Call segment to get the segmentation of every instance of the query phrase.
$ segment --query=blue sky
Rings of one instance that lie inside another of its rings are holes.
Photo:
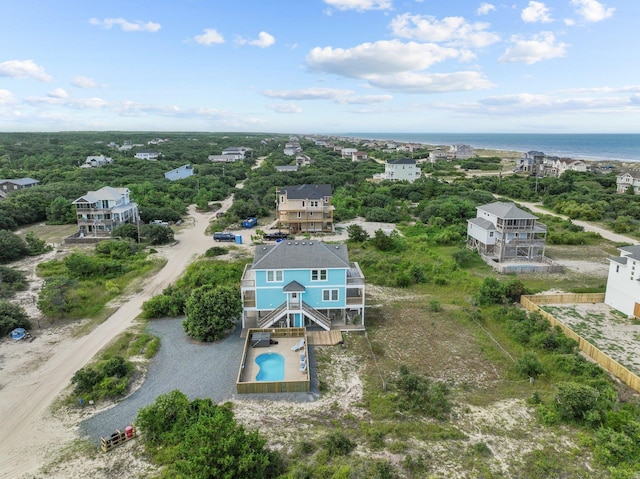
[[[471,0],[158,0],[151,2],[111,0],[20,0],[4,3],[0,20],[0,131],[127,130],[284,132],[289,133],[396,132],[487,132],[591,133],[640,132],[640,0],[475,1]]]

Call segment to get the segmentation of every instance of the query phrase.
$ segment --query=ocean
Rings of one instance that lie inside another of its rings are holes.
[[[545,155],[596,161],[623,161],[627,162],[640,161],[640,134],[493,134],[471,133],[467,134],[443,133],[347,133],[338,135],[358,138],[418,143],[433,145],[444,145],[467,144],[474,148],[525,152],[533,150],[543,152]]]

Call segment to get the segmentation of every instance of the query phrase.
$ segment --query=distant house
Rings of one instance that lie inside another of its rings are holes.
[[[39,185],[40,183],[39,181],[28,177],[12,179],[0,179],[0,190],[7,195],[13,192],[33,187]]]
[[[402,158],[401,159],[391,160],[387,160],[385,164],[385,173],[374,175],[374,181],[380,181],[384,180],[395,181],[407,181],[411,183],[413,182],[421,176],[421,170],[417,168],[415,159]]]
[[[560,176],[567,171],[586,172],[587,170],[587,166],[585,162],[581,160],[576,159],[564,158],[556,158],[551,161],[547,161],[545,165],[545,171],[547,165],[551,167],[554,175],[556,176]]]
[[[110,157],[106,157],[103,155],[98,155],[96,156],[87,156],[84,164],[79,167],[84,168],[94,168],[104,166],[104,165],[113,163],[113,159]]]
[[[435,163],[438,161],[448,160],[452,158],[452,155],[448,152],[441,150],[434,150],[429,152],[429,154],[428,158],[431,163]]]
[[[222,151],[222,155],[238,155],[240,159],[244,159],[246,157],[246,153],[248,152],[252,152],[253,150],[251,148],[247,147],[227,147]]]
[[[471,146],[463,144],[452,145],[450,151],[455,159],[467,159],[472,158],[476,156],[474,150]]]
[[[640,245],[634,245],[617,248],[620,252],[620,256],[609,258],[610,263],[604,302],[611,307],[622,312],[630,317],[640,318]]]
[[[365,297],[365,278],[358,264],[350,262],[346,244],[327,244],[320,241],[297,241],[289,240],[272,245],[256,246],[253,264],[246,266],[242,276],[241,289],[243,306],[242,328],[293,327],[318,326],[324,329],[364,329]]]
[[[368,154],[365,152],[360,151],[356,151],[351,154],[351,159],[354,163],[355,162],[363,161],[368,159]]]
[[[284,151],[283,151],[285,155],[289,156],[293,156],[303,151],[299,143],[297,142],[290,142],[285,144]]]
[[[300,153],[296,155],[296,165],[301,166],[307,166],[315,162],[314,161],[310,156]]]
[[[277,172],[294,172],[298,170],[298,165],[281,165],[275,167]]]
[[[115,188],[107,186],[95,191],[91,191],[72,202],[76,207],[77,220],[80,236],[109,236],[112,230],[121,224],[138,222],[138,205],[130,200],[130,190],[126,188]]]
[[[625,193],[629,187],[633,187],[634,194],[640,194],[640,172],[634,171],[628,171],[616,176],[617,193]]]
[[[194,175],[193,165],[187,164],[184,165],[164,173],[165,178],[171,181],[174,181],[187,178]]]
[[[489,265],[504,272],[510,272],[502,263],[509,262],[531,263],[529,265],[517,267],[520,272],[542,272],[560,268],[545,256],[546,238],[547,229],[546,225],[537,222],[537,217],[517,207],[513,202],[494,202],[477,207],[477,217],[468,220],[467,237],[467,247],[478,252]]]
[[[341,157],[344,158],[352,158],[352,156],[353,154],[358,152],[359,151],[355,148],[342,148],[341,151]]]
[[[241,161],[244,157],[240,155],[236,154],[228,154],[224,155],[210,155],[208,156],[208,160],[212,162],[224,162],[229,163],[239,161]]]
[[[543,166],[545,159],[545,154],[542,152],[531,150],[531,151],[524,153],[522,157],[518,158],[516,161],[516,169],[519,171],[526,172],[530,173],[539,172]]]
[[[305,232],[333,232],[333,212],[335,208],[331,203],[332,193],[331,185],[325,184],[305,184],[283,187],[277,191],[277,216],[279,228],[285,229],[292,233]]]
[[[142,150],[135,153],[134,157],[138,159],[149,160],[157,160],[161,154],[157,151],[153,150]]]

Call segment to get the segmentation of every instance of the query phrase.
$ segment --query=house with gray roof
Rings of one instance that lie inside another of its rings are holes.
[[[380,174],[375,174],[373,178],[374,182],[386,180],[393,181],[407,181],[412,183],[421,176],[421,170],[416,165],[416,160],[408,158],[398,158],[400,159],[388,160],[385,163],[385,172]]]
[[[478,252],[488,264],[504,272],[507,264],[516,268],[515,263],[520,263],[516,271],[523,272],[533,272],[548,271],[551,266],[558,267],[545,256],[547,226],[538,222],[536,216],[521,209],[511,202],[494,202],[477,207],[477,217],[468,220],[467,239],[467,247]]]
[[[164,173],[165,178],[171,181],[174,181],[187,178],[194,175],[193,165],[186,164],[179,167]]]
[[[117,188],[106,186],[96,191],[90,191],[72,202],[76,207],[78,227],[78,237],[90,236],[95,237],[108,237],[113,229],[123,224],[128,223],[136,224],[138,220],[138,205],[130,200],[130,190],[126,188]]]
[[[318,326],[324,329],[364,330],[365,280],[358,263],[349,261],[347,246],[343,244],[329,244],[319,241],[307,241],[287,240],[271,245],[256,245],[253,263],[246,266],[242,276],[241,289],[243,307],[242,328],[301,327]]]
[[[632,245],[618,248],[621,256],[608,258],[610,262],[604,302],[604,303],[615,309],[620,311],[630,317],[640,318],[640,245]]]
[[[279,228],[287,230],[292,233],[334,232],[333,215],[335,207],[331,204],[332,194],[331,184],[304,184],[284,187],[277,190],[277,216]]]
[[[33,187],[39,185],[40,183],[39,181],[32,178],[24,177],[25,178],[7,179],[0,179],[0,189],[4,194],[5,198],[10,193],[24,189]]]

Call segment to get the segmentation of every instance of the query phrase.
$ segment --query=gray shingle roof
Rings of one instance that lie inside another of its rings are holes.
[[[483,210],[500,218],[507,219],[537,219],[538,217],[527,212],[519,208],[512,202],[496,202],[488,204],[476,207],[479,210]]]
[[[328,184],[304,184],[302,185],[297,185],[284,187],[279,190],[280,193],[286,192],[287,198],[290,199],[321,199],[327,196],[332,196],[332,187]]]
[[[18,185],[22,186],[35,184],[39,184],[39,181],[32,178],[24,177],[25,178],[9,179],[0,179],[0,184],[6,182],[11,182]]]
[[[399,158],[401,159],[391,160],[387,160],[388,165],[389,164],[410,164],[414,165],[416,164],[416,160],[407,158]]]
[[[618,248],[621,252],[628,253],[625,256],[635,260],[640,260],[640,245],[632,245],[630,246],[626,246]]]
[[[296,281],[292,281],[286,285],[283,289],[283,292],[302,292],[306,291],[306,288],[301,284]]]
[[[486,230],[496,230],[495,225],[489,221],[485,219],[481,218],[473,218],[469,220],[468,221],[468,222],[476,225]]]
[[[256,246],[252,269],[296,269],[319,268],[350,268],[347,247],[343,244],[328,244],[318,241],[283,241],[274,245]]]

